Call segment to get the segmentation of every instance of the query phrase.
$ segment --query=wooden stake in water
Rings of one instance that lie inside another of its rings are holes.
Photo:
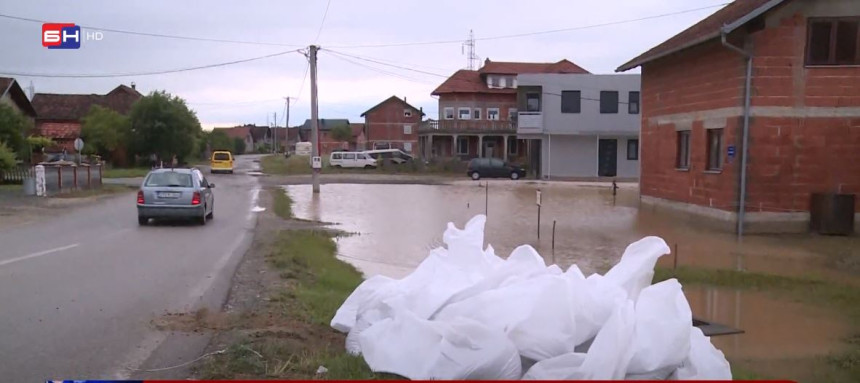
[[[675,245],[674,243],[674,247],[673,256],[674,254],[673,261],[673,276],[676,276],[676,273],[678,261],[678,247],[677,242]]]
[[[556,220],[553,220],[552,233],[552,243],[551,247],[553,251],[554,249],[555,232],[556,224]]]
[[[489,183],[487,180],[485,190],[485,216],[488,215],[488,195]]]

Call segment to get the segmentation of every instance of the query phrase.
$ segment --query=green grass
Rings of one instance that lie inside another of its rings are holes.
[[[130,178],[143,177],[151,170],[148,168],[113,168],[111,169],[105,169],[103,172],[103,178]]]
[[[0,192],[15,193],[23,193],[23,185],[19,184],[2,184],[4,185],[0,185]]]
[[[77,190],[66,193],[60,193],[51,196],[55,198],[83,198],[104,195],[116,194],[120,193],[129,192],[137,188],[124,185],[104,184],[99,188]]]
[[[741,381],[748,380],[771,380],[771,378],[765,376],[738,366],[737,364],[732,364],[731,367],[732,376],[733,380],[737,380]]]
[[[269,258],[274,267],[297,283],[291,292],[296,298],[307,320],[327,326],[336,311],[354,289],[363,281],[362,276],[354,267],[335,258],[337,247],[330,234],[321,231],[303,230],[281,232]]]
[[[381,165],[374,169],[345,169],[329,167],[329,157],[322,157],[323,165],[321,174],[421,174],[444,175],[464,175],[466,166],[463,162],[455,160],[442,161],[431,165],[424,165],[419,159],[408,164],[394,165]],[[286,158],[280,155],[264,156],[261,160],[261,165],[264,173],[272,175],[294,175],[311,174],[308,156],[293,156]]]
[[[290,197],[285,190],[278,188],[270,188],[269,191],[272,197],[273,201],[273,210],[280,218],[285,219],[289,219],[293,218],[292,207],[292,201]]]

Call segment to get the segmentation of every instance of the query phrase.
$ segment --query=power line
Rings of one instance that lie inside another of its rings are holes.
[[[564,32],[604,27],[661,18],[695,12],[708,9],[726,6],[731,3],[723,3],[714,5],[668,13],[655,15],[644,17],[590,25],[557,29],[524,33],[478,38],[473,39],[476,41],[483,41],[525,37],[529,36]],[[352,45],[329,45],[328,48],[376,48],[391,47],[414,46],[429,45],[452,44],[462,44],[462,38],[455,40],[450,40],[411,42],[376,44]]]
[[[162,34],[115,29],[82,25],[78,25],[82,28],[124,34],[163,38],[182,40],[213,42],[270,46],[295,47],[302,47],[302,45],[280,43],[252,41],[208,38],[188,36]],[[48,23],[48,21],[9,15],[4,14],[0,14],[0,18],[4,18],[37,23]]]
[[[310,66],[310,62],[309,61],[306,67],[305,73],[304,74],[302,80],[296,99],[296,103],[297,105],[301,97],[306,80],[307,79]]]
[[[256,104],[270,102],[279,101],[282,99],[280,98],[276,99],[270,99],[249,101],[233,102],[186,102],[191,105],[208,106],[231,105],[237,105]]]
[[[398,65],[383,62],[367,58],[364,58],[360,56],[352,55],[341,52],[330,50],[325,50],[337,55],[341,55],[365,61],[372,62],[378,64],[410,71],[439,77],[444,78],[448,78],[449,76],[425,71],[406,67]]]
[[[324,26],[331,2],[331,0],[328,0],[324,14],[318,30],[318,32],[315,39],[314,40],[315,44],[318,41]]]
[[[349,59],[343,56],[337,55],[336,54],[331,56],[341,60],[350,63],[354,65],[360,66],[373,71],[391,76],[410,81],[427,85],[434,85],[428,82],[416,79],[391,72],[378,68],[360,63]]]
[[[221,63],[198,66],[178,69],[149,72],[127,73],[101,74],[61,74],[39,73],[13,72],[0,70],[0,73],[11,76],[32,77],[57,78],[107,78],[118,77],[141,76],[157,75],[190,71],[219,67],[248,62],[284,55],[290,53],[299,52],[296,50],[290,50],[251,58]]]

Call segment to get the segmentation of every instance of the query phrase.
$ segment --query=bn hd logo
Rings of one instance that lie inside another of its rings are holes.
[[[42,45],[50,49],[79,49],[81,45],[81,41],[85,39],[89,41],[93,40],[98,41],[103,39],[103,33],[99,31],[82,33],[80,26],[70,23],[44,23],[42,29]]]

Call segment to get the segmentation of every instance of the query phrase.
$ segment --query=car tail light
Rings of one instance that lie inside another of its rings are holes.
[[[138,191],[137,196],[137,204],[144,204],[145,202],[144,195],[143,191]]]
[[[193,205],[199,205],[201,202],[201,197],[199,192],[194,192],[191,203]]]

